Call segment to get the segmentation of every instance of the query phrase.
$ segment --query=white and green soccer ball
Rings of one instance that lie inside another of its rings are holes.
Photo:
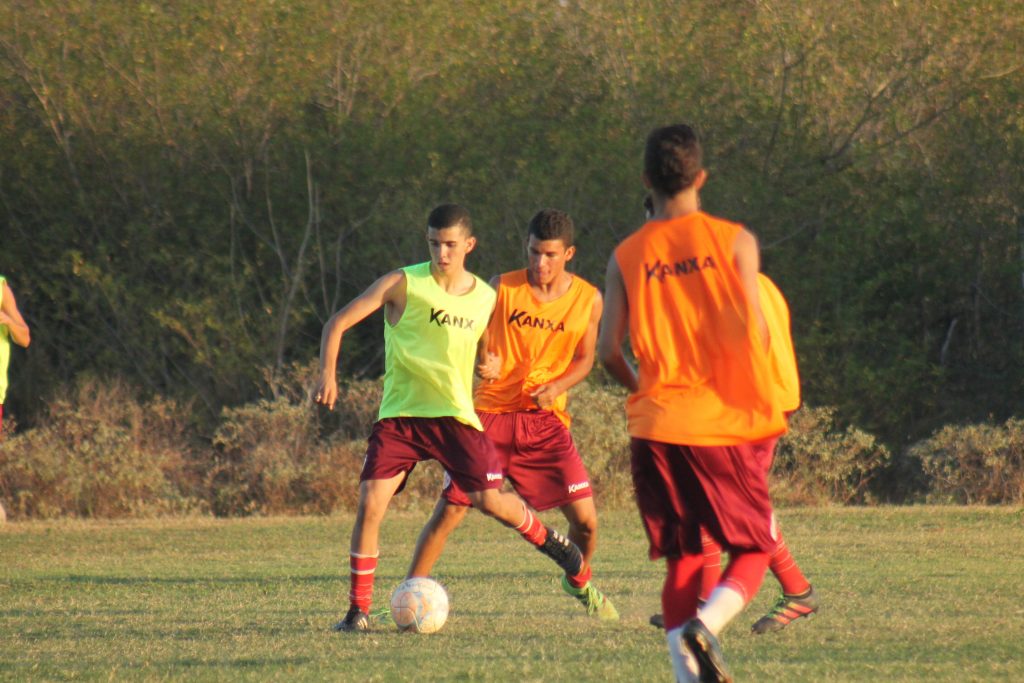
[[[449,609],[449,600],[445,589],[438,583],[432,579],[424,577],[414,577],[404,581],[393,591],[391,599],[391,615],[399,630],[428,634],[439,631],[447,620]]]

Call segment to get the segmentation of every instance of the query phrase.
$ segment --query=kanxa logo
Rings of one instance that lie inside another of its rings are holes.
[[[443,309],[437,309],[431,308],[430,323],[434,323],[440,327],[448,326],[455,327],[462,329],[473,329],[475,321],[469,318],[451,315]]]
[[[564,322],[556,322],[551,320],[529,315],[525,310],[514,309],[507,321],[509,325],[515,325],[521,328],[526,327],[539,328],[543,330],[550,330],[556,332],[561,332],[565,331],[565,327]]]
[[[568,487],[568,493],[572,494],[590,487],[588,480],[583,482],[570,484]]]
[[[717,268],[712,256],[707,256],[702,259],[698,257],[683,259],[670,264],[663,264],[659,258],[653,265],[644,264],[647,282],[653,277],[662,283],[666,277],[692,274],[708,268]]]

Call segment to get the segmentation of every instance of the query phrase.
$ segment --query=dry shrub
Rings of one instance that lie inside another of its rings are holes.
[[[621,507],[633,503],[633,491],[630,470],[630,440],[627,430],[624,406],[626,393],[624,389],[583,382],[570,391],[569,409],[573,417],[572,432],[574,440],[587,468],[599,505],[613,507]]]
[[[221,423],[212,440],[218,454],[206,477],[211,509],[218,515],[300,513],[329,513],[337,508],[354,506],[358,485],[358,477],[365,449],[364,442],[335,441],[325,443],[319,439],[315,408],[305,401],[299,404],[280,398],[223,410]]]
[[[89,377],[80,379],[73,390],[59,392],[60,397],[50,402],[48,420],[38,428],[11,435],[0,443],[0,493],[13,517],[53,518],[59,516],[114,517],[178,513],[202,509],[199,501],[191,494],[196,483],[190,474],[187,411],[176,403],[160,398],[142,403],[131,388],[120,380],[104,381]]]
[[[789,432],[781,438],[776,449],[775,461],[769,477],[773,500],[777,503],[786,504],[865,503],[872,502],[871,483],[885,471],[891,459],[889,451],[871,435],[854,427],[841,428],[836,422],[835,409],[830,407],[816,408],[804,407],[790,417]]]
[[[1002,425],[984,424],[961,426],[946,426],[927,439],[908,449],[908,456],[920,461],[922,469],[929,481],[928,500],[932,502],[954,502],[964,504],[1024,504],[1024,419],[1012,418]]]

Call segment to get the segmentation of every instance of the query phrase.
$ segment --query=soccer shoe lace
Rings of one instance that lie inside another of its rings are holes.
[[[816,594],[812,586],[804,596],[783,595],[767,614],[754,623],[751,628],[752,632],[756,634],[762,634],[781,630],[795,620],[813,615],[819,608],[819,602]]]
[[[343,620],[334,625],[331,629],[337,632],[360,632],[369,630],[370,626],[370,619],[368,614],[360,610],[355,606],[351,606]]]
[[[698,617],[690,620],[685,624],[681,635],[684,644],[690,651],[696,659],[699,667],[699,677],[700,683],[733,683],[733,679],[726,665],[718,640],[707,628]]]
[[[575,588],[569,583],[567,577],[563,576],[561,581],[564,592],[573,597],[585,607],[588,615],[592,616],[596,615],[601,620],[609,621],[619,619],[619,614],[613,604],[589,580],[583,588]]]

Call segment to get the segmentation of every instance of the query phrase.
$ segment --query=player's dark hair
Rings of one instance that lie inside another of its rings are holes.
[[[574,224],[572,218],[565,212],[555,209],[543,209],[536,213],[530,221],[527,234],[535,236],[539,241],[560,239],[566,248],[574,245]]]
[[[644,172],[653,190],[663,196],[671,197],[693,185],[702,167],[702,149],[698,134],[689,126],[682,123],[655,129],[647,137],[644,153]]]
[[[428,228],[432,228],[438,230],[454,227],[463,227],[467,236],[471,236],[473,233],[472,223],[469,211],[463,206],[456,204],[444,204],[438,206],[431,211],[428,217]]]

